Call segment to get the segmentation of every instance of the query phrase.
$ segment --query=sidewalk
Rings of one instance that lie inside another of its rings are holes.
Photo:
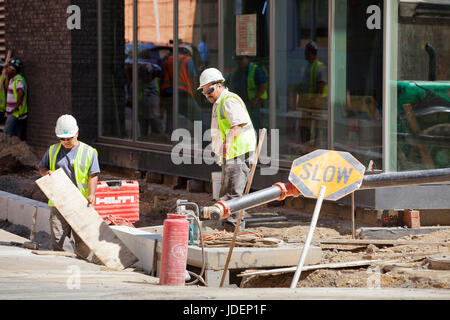
[[[89,300],[129,299],[140,300],[144,299],[159,300],[268,300],[338,299],[343,300],[363,300],[367,299],[388,300],[406,300],[415,299],[430,300],[443,299],[450,300],[450,290],[440,289],[405,289],[327,288],[300,288],[292,290],[288,288],[213,288],[192,286],[178,287],[158,286],[159,279],[127,269],[122,271],[107,271],[101,266],[89,263],[79,259],[60,256],[47,256],[35,255],[30,250],[10,244],[11,241],[21,243],[28,240],[0,229],[0,300],[12,299]]]

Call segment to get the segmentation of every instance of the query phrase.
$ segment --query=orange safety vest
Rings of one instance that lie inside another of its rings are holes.
[[[191,59],[190,57],[179,53],[178,58],[179,66],[178,89],[189,93],[194,98],[194,93],[188,72],[187,66],[187,62]],[[173,87],[173,55],[170,55],[164,64],[164,73],[161,85],[161,91],[162,91],[168,88]]]

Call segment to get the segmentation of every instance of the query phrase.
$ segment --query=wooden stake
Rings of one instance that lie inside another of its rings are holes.
[[[0,90],[4,90],[4,83],[6,76],[6,67],[3,67],[2,73],[0,77]],[[5,62],[4,61],[5,66],[7,65],[9,61],[12,54],[12,51],[10,50],[8,50],[7,56]]]
[[[234,231],[227,258],[222,276],[221,280],[220,287],[223,287],[224,282],[233,250],[235,244],[236,238],[242,218],[244,210],[240,210]],[[261,131],[259,140],[255,156],[254,162],[253,162],[249,177],[244,194],[245,195],[249,193],[250,188],[258,160],[260,151],[265,137],[266,130],[264,127]]]

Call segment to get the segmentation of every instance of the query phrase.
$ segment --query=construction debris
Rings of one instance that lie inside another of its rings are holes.
[[[360,261],[355,261],[339,263],[324,264],[305,266],[303,266],[302,270],[305,271],[321,269],[332,269],[347,268],[372,265],[379,263],[395,262],[395,260],[362,260]],[[237,275],[239,277],[244,277],[256,275],[270,275],[286,273],[291,273],[296,271],[297,267],[289,267],[287,268],[282,268],[267,270],[258,271],[254,271],[248,270]]]
[[[440,254],[433,256],[428,257],[427,260],[429,263],[429,267],[430,269],[439,270],[450,270],[450,256],[449,252],[444,254]]]
[[[281,241],[277,239],[265,238],[261,233],[255,232],[239,232],[236,237],[235,246],[238,247],[277,247]],[[220,231],[212,234],[205,234],[203,237],[203,242],[205,247],[229,247],[232,241],[233,233],[225,231]]]

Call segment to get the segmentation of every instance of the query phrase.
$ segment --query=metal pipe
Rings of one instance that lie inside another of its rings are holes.
[[[248,209],[270,202],[280,198],[281,194],[281,189],[276,186],[271,186],[273,187],[266,188],[241,197],[232,199],[226,201],[227,206],[231,212],[235,212],[244,209]]]
[[[289,196],[297,197],[301,194],[296,187],[290,183],[278,183],[272,186],[241,197],[225,201],[220,201],[212,206],[202,208],[201,212],[204,218],[213,219],[223,219],[227,217],[232,213],[241,210],[249,209],[276,200],[280,201]],[[373,189],[377,188],[426,184],[444,182],[450,182],[450,168],[441,169],[424,170],[374,174],[364,175],[361,187],[357,190]],[[351,214],[354,215],[354,207]]]
[[[446,182],[450,182],[450,168],[441,169],[423,170],[399,172],[392,172],[368,175],[364,176],[361,186],[359,190],[380,188],[387,187],[414,185],[427,184],[431,183]]]
[[[290,183],[276,183],[275,185],[238,198],[231,199],[226,201],[220,201],[209,207],[204,207],[201,209],[202,217],[210,219],[216,219],[220,218],[224,219],[229,216],[233,212],[248,209],[273,201],[278,200],[280,201],[289,196],[294,196],[296,197],[300,194],[296,187]]]

